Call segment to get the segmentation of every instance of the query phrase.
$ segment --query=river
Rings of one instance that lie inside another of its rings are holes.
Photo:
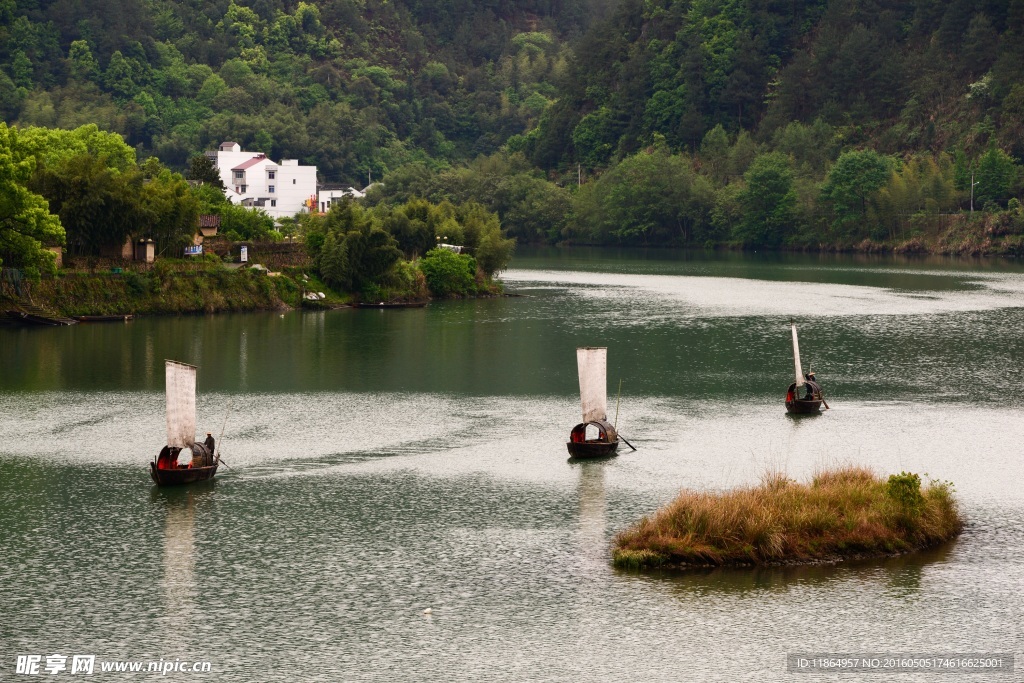
[[[17,655],[91,655],[100,661],[207,661],[212,672],[166,678],[236,681],[433,680],[806,680],[786,669],[787,653],[1013,653],[1024,668],[1024,457],[1024,264],[1008,261],[589,250],[521,249],[503,278],[516,297],[433,303],[422,309],[268,313],[139,319],[126,324],[86,324],[60,329],[0,329],[0,679],[14,673]],[[860,464],[885,474],[907,470],[954,483],[968,522],[960,540],[923,554],[837,566],[633,574],[610,567],[613,534],[672,498],[682,487],[717,490],[756,482],[768,470],[804,480],[821,468]],[[177,490],[153,488],[146,468],[164,442],[163,359],[197,364],[199,430],[223,435],[224,468],[213,483]],[[608,346],[610,403],[621,432],[639,449],[602,462],[568,462],[564,442],[579,417],[575,347]],[[799,324],[803,363],[814,367],[832,409],[810,420],[787,418],[782,401],[792,374],[789,320]],[[934,681],[934,672],[903,677]]]

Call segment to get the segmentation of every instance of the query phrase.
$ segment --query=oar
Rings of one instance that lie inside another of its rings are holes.
[[[222,429],[217,440],[214,454],[218,463],[221,462],[220,453],[221,442],[226,428],[226,424],[232,408],[234,398],[232,398],[228,405],[224,420],[222,424]]]
[[[826,409],[830,409],[829,405],[828,405],[823,396],[822,397],[822,402]]]
[[[622,380],[620,377],[616,406],[616,412],[615,421],[613,426],[617,429],[617,422],[619,411],[619,404],[621,396]]]
[[[617,437],[627,444],[635,453],[637,449],[630,444],[624,437],[617,433],[617,421],[619,410],[619,402],[621,395],[622,379],[620,378],[617,400],[616,407],[616,412],[615,423],[614,427],[616,430]]]

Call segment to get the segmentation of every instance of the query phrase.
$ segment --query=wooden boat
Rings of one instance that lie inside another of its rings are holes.
[[[150,463],[150,476],[158,486],[181,485],[211,479],[218,469],[220,458],[215,448],[212,437],[208,436],[206,442],[195,442],[196,419],[195,406],[196,366],[169,360],[165,363],[167,445],[162,448],[156,460]],[[178,457],[184,454],[191,458],[187,464],[179,464]]]
[[[132,320],[134,316],[131,314],[120,314],[118,315],[97,315],[75,316],[75,319],[80,322],[124,322]]]
[[[814,379],[813,371],[804,376],[802,369],[799,348],[797,329],[794,323],[791,324],[794,359],[795,382],[788,387],[785,402],[787,412],[791,414],[818,414],[823,403],[827,408],[820,385]]]
[[[589,458],[610,456],[616,454],[619,438],[614,426],[607,422],[607,401],[606,382],[607,348],[584,347],[577,349],[577,360],[583,418],[582,422],[573,427],[566,447],[572,458]]]
[[[572,430],[567,446],[570,456],[576,458],[590,458],[610,456],[616,454],[618,444],[617,435],[613,426],[603,420],[595,420],[579,424]],[[592,439],[588,440],[587,435],[588,428],[590,428]]]

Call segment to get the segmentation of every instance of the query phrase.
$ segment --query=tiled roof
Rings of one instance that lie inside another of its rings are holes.
[[[266,155],[260,154],[237,166],[231,169],[231,170],[235,171],[244,170],[264,161],[266,161]]]
[[[221,220],[221,216],[214,214],[206,214],[198,216],[198,227],[219,227]]]

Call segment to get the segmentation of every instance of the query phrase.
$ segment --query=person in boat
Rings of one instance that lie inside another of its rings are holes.
[[[208,432],[205,439],[204,443],[211,456],[214,454],[215,446],[215,440],[211,433]]]
[[[815,400],[815,391],[818,387],[815,377],[815,373],[812,371],[805,375],[807,393],[803,400]]]

